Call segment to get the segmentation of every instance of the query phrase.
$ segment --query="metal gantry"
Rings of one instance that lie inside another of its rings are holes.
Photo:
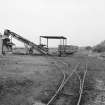
[[[62,51],[65,51],[65,47],[64,46],[66,45],[67,43],[67,38],[63,36],[40,36],[40,45],[42,45],[42,38],[48,39],[47,40],[47,44],[44,45],[47,47],[48,54],[49,52],[49,39],[56,39],[60,40],[60,45],[59,43],[60,47],[59,51],[59,52],[61,56]],[[61,46],[63,46],[62,48]]]

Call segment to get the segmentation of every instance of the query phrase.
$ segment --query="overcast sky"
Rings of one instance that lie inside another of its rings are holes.
[[[9,29],[19,34],[28,39],[37,43],[39,42],[38,39],[40,35],[59,35],[68,37],[68,44],[72,44],[81,46],[85,46],[90,45],[92,46],[98,43],[103,40],[105,40],[105,0],[0,0],[0,29],[2,33],[4,29]],[[50,45],[54,47],[57,43],[58,45],[57,41],[53,40],[54,41],[51,40]]]

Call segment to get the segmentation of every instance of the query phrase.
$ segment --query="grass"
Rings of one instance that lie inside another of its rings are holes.
[[[100,91],[101,90],[96,89],[96,80],[99,79],[104,81],[105,84],[105,62],[96,58],[95,58],[84,56],[80,55],[82,56],[73,55],[75,56],[65,57],[58,58],[66,62],[71,63],[68,65],[72,68],[78,63],[80,62],[81,64],[78,70],[79,75],[83,76],[82,75],[84,70],[84,66],[87,62],[88,66],[88,70],[85,81],[83,91],[82,98],[80,104],[81,105],[85,105],[89,102],[92,103],[90,102],[94,101],[98,93],[99,95]],[[67,87],[65,87],[64,91],[66,90],[69,94],[70,90],[69,92],[70,88],[71,90],[74,94],[74,96],[71,96],[75,98],[71,99],[70,98],[67,100],[74,100],[74,101],[72,104],[72,102],[65,105],[73,104],[72,105],[76,105],[76,103],[78,99],[78,94],[79,96],[78,91],[79,90],[78,87],[79,85],[78,80],[75,80],[76,76],[75,78],[73,77],[69,82],[67,85]],[[56,105],[60,105],[58,104],[53,104]],[[71,69],[70,70],[71,72]],[[77,97],[74,97],[75,96]]]
[[[34,71],[34,72],[28,75],[16,75],[20,73],[20,74],[23,72],[16,72],[15,74],[15,71],[11,70],[10,71],[6,70],[6,74],[5,75],[0,71],[1,72],[0,77],[0,105],[31,105],[36,102],[34,101],[39,101],[45,103],[47,103],[59,86],[61,84],[59,84],[61,80],[63,75],[61,74],[60,70],[57,70],[53,62],[50,66],[50,68],[54,68],[51,70],[47,70],[43,72],[38,71]],[[69,63],[69,66],[70,68],[68,72],[69,74],[76,64],[80,62],[81,64],[77,72],[82,78],[85,63],[89,64],[88,65],[88,71],[87,73],[83,91],[81,103],[79,104],[83,105],[87,103],[87,102],[91,100],[94,101],[97,92],[99,92],[99,90],[96,90],[95,86],[96,84],[96,79],[101,79],[105,81],[105,62],[102,61],[95,58],[88,57],[84,56],[80,56],[74,55],[75,56],[65,57],[58,57],[58,59],[62,60]],[[55,101],[54,105],[67,105],[72,104],[70,105],[75,105],[78,99],[79,93],[79,81],[75,74],[73,76],[63,89],[63,90],[60,94]],[[0,65],[1,67],[6,65],[6,64],[10,65],[11,64],[15,65],[14,63],[15,61],[18,65],[18,61],[13,60],[6,58],[5,59],[4,58],[1,60],[0,61]],[[42,64],[41,64],[43,67],[48,65]],[[69,97],[65,94],[69,93]],[[51,57],[48,57],[48,59],[51,59]],[[4,61],[3,63],[3,59],[5,60]],[[21,58],[17,59],[20,60],[20,59]],[[24,71],[22,70],[21,70],[19,71]],[[22,65],[25,63],[21,64]]]
[[[54,68],[51,70],[46,70],[42,72],[42,70],[33,71],[33,73],[31,69],[29,74],[27,74],[27,71],[25,75],[24,70],[25,72],[24,68],[25,68],[24,66],[28,64],[29,67],[33,66],[34,59],[32,59],[33,61],[30,61],[32,62],[31,64],[29,60],[31,60],[31,58],[27,60],[29,62],[23,61],[21,61],[21,56],[20,58],[16,57],[15,58],[17,59],[11,59],[8,57],[6,57],[2,59],[0,61],[0,68],[1,66],[0,75],[0,105],[31,105],[37,101],[40,102],[47,103],[48,101],[52,96],[57,88],[59,83],[61,80],[62,76],[61,72]],[[45,67],[49,65],[45,64],[44,65],[45,61],[42,65],[41,63],[35,64],[35,68],[36,67],[40,69],[42,67],[43,69],[48,67]],[[17,71],[16,70],[14,66],[16,65],[17,69]],[[19,68],[22,66],[23,69]],[[23,72],[16,72],[19,71],[18,70]],[[24,63],[21,63],[22,62]]]

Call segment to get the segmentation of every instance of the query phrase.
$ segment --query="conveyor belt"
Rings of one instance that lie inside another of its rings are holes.
[[[8,29],[9,35],[10,35],[16,39],[30,46],[42,54],[48,54],[48,52],[42,49],[36,44],[21,36],[9,30]]]

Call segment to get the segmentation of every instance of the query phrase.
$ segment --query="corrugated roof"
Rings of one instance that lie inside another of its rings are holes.
[[[43,38],[54,39],[68,39],[66,37],[62,36],[39,36]]]

